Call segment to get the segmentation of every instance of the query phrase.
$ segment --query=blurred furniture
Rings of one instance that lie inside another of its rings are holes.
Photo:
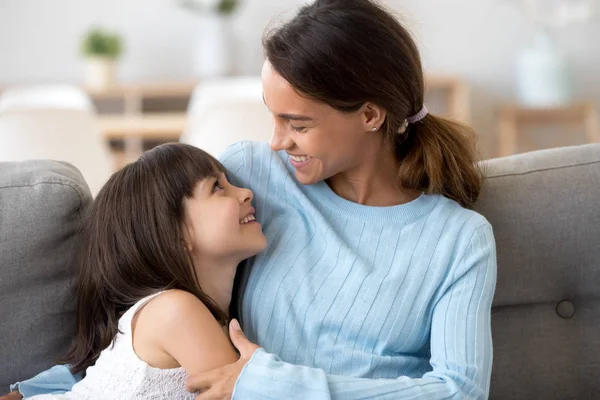
[[[428,75],[426,78],[426,91],[430,93],[437,92],[441,93],[445,97],[443,101],[445,104],[445,109],[442,114],[448,117],[464,123],[470,123],[471,117],[470,91],[467,83],[461,79],[456,77],[437,75]]]
[[[99,114],[100,126],[103,133],[108,140],[123,140],[125,153],[116,157],[119,168],[128,162],[135,161],[143,152],[143,141],[148,140],[177,140],[183,131],[185,124],[186,112],[174,113],[144,113],[144,101],[151,99],[171,100],[176,99],[188,99],[197,83],[193,82],[149,82],[147,83],[120,83],[103,88],[89,87],[83,89],[96,101],[118,100],[123,103],[123,113]]]
[[[187,117],[185,113],[152,113],[143,115],[133,115],[124,117],[116,115],[105,115],[99,118],[99,125],[104,137],[109,140],[126,137],[160,141],[161,140],[178,141],[185,128],[187,121]]]
[[[266,122],[265,109],[262,100],[262,89],[260,85],[260,77],[246,77],[226,78],[198,83],[192,81],[184,82],[119,83],[103,88],[85,87],[73,88],[85,97],[89,96],[87,101],[89,109],[93,108],[92,102],[112,102],[123,103],[122,112],[98,114],[100,129],[107,140],[123,140],[124,153],[115,153],[117,168],[138,158],[144,150],[144,141],[177,141],[185,130],[182,140],[209,148],[213,152],[217,152],[225,148],[233,139],[240,140],[244,138],[243,134],[251,129],[251,124],[256,123],[269,129],[260,136],[267,139],[271,133],[271,124]],[[429,75],[425,81],[429,93],[441,94],[442,109],[440,113],[454,119],[468,123],[470,119],[470,103],[468,85],[458,78],[438,75]],[[145,112],[144,101],[160,99],[168,101],[181,100],[189,100],[187,113],[183,110],[179,112]],[[207,107],[213,107],[214,114],[206,113]],[[0,96],[12,89],[8,88],[0,92]],[[48,99],[56,103],[56,95]],[[211,105],[213,97],[216,104]],[[248,139],[256,138],[251,135]],[[208,138],[212,134],[214,138]],[[247,94],[242,92],[248,90]]]
[[[94,114],[88,111],[76,110],[38,110],[15,112],[0,113],[0,161],[21,161],[31,159],[52,159],[69,162],[77,167],[82,173],[91,188],[92,194],[96,194],[111,174],[114,168],[108,146],[101,134]]]
[[[494,343],[494,364],[492,374],[490,400],[532,400],[596,399],[600,393],[600,336],[596,333],[600,322],[600,223],[600,144],[584,146],[541,151],[485,162],[486,179],[475,209],[491,221],[496,239],[498,259],[498,279],[491,317]],[[72,167],[48,161],[0,164],[0,322],[0,336],[3,340],[0,355],[0,394],[7,391],[9,383],[28,378],[54,364],[54,359],[64,351],[75,326],[74,302],[67,289],[74,270],[65,268],[75,247],[82,214],[89,205],[91,197],[80,174]]]
[[[238,77],[212,80],[200,84],[193,92],[188,109],[188,122],[180,141],[203,149],[216,157],[230,145],[240,140],[269,141],[273,128],[272,116],[264,104],[261,81],[259,77]]]
[[[124,146],[124,152],[114,151],[112,153],[115,162],[115,169],[119,169],[127,164],[136,160],[143,152],[143,142],[149,140],[156,142],[163,142],[178,141],[185,128],[187,121],[187,117],[185,113],[145,113],[147,114],[127,115],[124,116],[111,114],[98,117],[98,121],[101,132],[106,140],[123,140]]]
[[[585,102],[561,107],[535,108],[528,108],[515,105],[507,106],[502,108],[500,113],[499,130],[499,145],[498,156],[508,156],[517,153],[519,149],[519,139],[527,140],[525,136],[519,134],[519,128],[529,125],[542,125],[571,124],[575,123],[580,124],[585,128],[586,136],[589,143],[600,142],[600,125],[598,113],[594,103],[590,102]]]
[[[62,109],[85,110],[90,111],[94,109],[91,101],[84,91],[75,86],[69,85],[55,85],[49,84],[43,85],[17,86],[6,89],[0,95],[0,113],[41,109]]]

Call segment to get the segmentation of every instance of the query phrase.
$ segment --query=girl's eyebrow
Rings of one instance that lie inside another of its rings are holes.
[[[218,176],[214,175],[212,175],[203,180],[201,184],[202,186],[201,190],[204,191],[208,191],[208,189],[212,189],[214,183],[218,181]]]

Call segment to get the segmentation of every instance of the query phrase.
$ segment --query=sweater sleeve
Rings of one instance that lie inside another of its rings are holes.
[[[226,170],[228,181],[232,184],[242,187],[248,187],[249,185],[248,178],[249,172],[252,168],[252,158],[250,158],[253,152],[252,151],[251,143],[246,141],[241,141],[230,145],[223,153],[218,156],[218,160],[222,163]]]
[[[460,261],[451,267],[447,282],[443,287],[434,309],[431,330],[431,371],[417,379],[401,376],[395,379],[368,379],[329,375],[320,369],[294,365],[282,361],[275,355],[259,349],[247,364],[238,379],[232,399],[342,399],[346,400],[363,399],[484,399],[488,399],[492,362],[491,307],[496,281],[496,261],[495,244],[491,226],[486,224],[475,231]]]

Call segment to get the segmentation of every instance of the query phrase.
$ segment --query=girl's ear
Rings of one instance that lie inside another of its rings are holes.
[[[192,225],[185,222],[183,224],[183,233],[182,246],[190,253],[192,253],[194,249],[193,242],[194,244],[194,238],[195,236],[194,231]]]

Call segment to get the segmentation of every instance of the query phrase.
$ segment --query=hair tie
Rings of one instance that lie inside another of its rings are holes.
[[[404,134],[407,129],[409,124],[412,124],[420,121],[428,114],[428,110],[424,105],[423,107],[419,113],[404,120],[397,133],[400,135]]]
[[[428,110],[425,105],[424,105],[420,111],[415,115],[407,118],[408,123],[415,123],[420,121],[428,114]]]

